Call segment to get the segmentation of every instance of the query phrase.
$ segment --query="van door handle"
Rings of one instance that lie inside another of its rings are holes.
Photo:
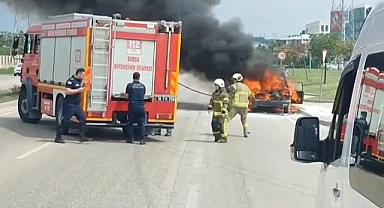
[[[333,188],[333,193],[336,198],[339,198],[340,196],[340,190],[338,189],[338,185],[336,182],[336,186],[337,187]]]

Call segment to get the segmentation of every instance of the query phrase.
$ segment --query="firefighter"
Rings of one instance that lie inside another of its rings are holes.
[[[247,114],[249,105],[252,101],[253,97],[251,92],[248,86],[243,83],[243,76],[239,73],[235,73],[232,77],[233,84],[228,87],[228,91],[230,99],[230,108],[228,116],[228,121],[230,121],[238,114],[240,115],[241,121],[243,128],[243,136],[247,138],[249,133],[251,132],[248,131]]]
[[[64,99],[63,112],[63,117],[61,122],[58,126],[56,130],[56,134],[55,143],[66,143],[62,138],[63,133],[67,130],[72,116],[75,116],[79,122],[81,126],[80,137],[79,142],[89,141],[85,137],[86,123],[86,119],[81,107],[80,106],[82,92],[84,92],[84,88],[82,84],[82,80],[84,79],[85,73],[85,68],[80,68],[76,70],[75,75],[74,75],[66,81],[66,95]]]
[[[140,144],[143,145],[145,144],[145,128],[144,124],[146,116],[144,105],[146,89],[145,85],[140,82],[140,73],[134,71],[133,76],[133,82],[127,84],[126,88],[125,97],[129,102],[127,115],[128,113],[127,134],[127,143],[134,143],[134,138],[133,123],[137,123],[139,130]]]
[[[223,79],[216,79],[214,82],[215,86],[215,90],[212,94],[208,108],[208,112],[213,111],[213,115],[211,124],[212,130],[212,132],[215,138],[214,142],[226,143],[227,141],[227,122],[228,122],[227,118],[228,114],[229,98],[227,93],[225,89],[225,83]]]

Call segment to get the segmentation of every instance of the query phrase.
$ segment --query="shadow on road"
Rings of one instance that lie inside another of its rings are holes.
[[[191,139],[189,140],[183,140],[181,141],[194,142],[209,143],[215,143],[212,138],[212,141],[208,140],[195,140]]]
[[[229,134],[226,136],[230,137],[241,138],[245,138],[241,135],[231,135]],[[206,136],[211,136],[213,139],[213,135],[210,133],[202,133],[199,135]],[[183,140],[186,141],[195,141],[193,140]]]
[[[257,171],[244,168],[240,165],[235,165],[228,163],[224,162],[220,160],[204,156],[204,163],[209,166],[214,166],[218,168],[223,169],[229,172],[236,174],[240,174],[244,177],[249,177],[261,181],[270,185],[278,186],[285,189],[289,190],[293,190],[297,192],[307,196],[315,196],[315,190],[304,185],[301,185],[285,179],[274,177],[276,176],[266,174],[261,171]],[[195,152],[186,151],[181,149],[177,149],[173,147],[166,146],[157,146],[153,147],[159,150],[190,159],[194,159],[196,155]],[[224,147],[229,144],[223,145],[218,144],[218,146],[222,146]],[[200,140],[196,142],[206,142]],[[205,141],[208,143],[215,143],[213,142]],[[188,141],[194,141],[192,140],[185,140]],[[261,169],[264,167],[260,167]]]
[[[178,102],[178,104],[177,108],[180,110],[184,110],[199,111],[206,111],[208,106],[208,104],[196,103],[180,102]]]
[[[47,118],[43,118],[39,123],[35,124],[31,124],[23,123],[19,118],[15,117],[4,117],[0,119],[0,128],[4,128],[26,138],[32,138],[37,139],[37,142],[52,142],[55,136],[56,124],[54,120]],[[121,142],[125,142],[126,139],[121,129],[122,128],[98,127],[88,127],[86,136],[92,138],[92,142],[115,142],[119,143]],[[78,143],[78,136],[74,135],[66,135],[62,137],[67,141],[70,142]],[[151,137],[147,137],[146,140],[148,142],[164,142],[156,138]]]

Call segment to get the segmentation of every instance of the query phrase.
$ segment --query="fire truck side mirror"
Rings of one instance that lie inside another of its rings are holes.
[[[15,38],[14,36],[13,43],[12,49],[13,47],[13,49],[17,49],[19,45],[19,38],[17,35]]]
[[[306,163],[316,162],[320,162],[319,154],[320,152],[319,144],[320,142],[320,123],[318,117],[300,117],[296,122],[294,134],[294,139],[293,144],[290,145],[291,153],[291,159],[294,161]]]
[[[13,41],[12,50],[13,48],[12,53],[12,54],[16,55],[17,53],[17,50],[19,46],[19,37],[17,36],[18,37],[14,37]],[[14,54],[15,52],[16,54]]]

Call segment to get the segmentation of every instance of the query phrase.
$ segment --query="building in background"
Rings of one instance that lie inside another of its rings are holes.
[[[345,35],[351,39],[356,40],[359,35],[360,31],[365,19],[367,16],[371,7],[365,4],[361,4],[363,5],[358,5],[354,6],[349,10],[345,12],[344,16],[345,20],[344,24],[345,28]]]
[[[310,39],[310,35],[308,34],[301,34],[299,35],[291,35],[285,38],[283,38],[275,39],[275,42],[280,44],[291,45],[301,45],[309,43]]]
[[[359,5],[354,5],[352,0],[333,0],[332,5],[332,10],[330,14],[330,33],[338,33],[342,39],[346,40],[350,40],[354,41],[358,38],[361,28],[371,8],[365,4]]]
[[[330,33],[330,29],[329,24],[327,24],[321,21],[314,21],[316,22],[312,22],[305,25],[305,33],[308,34],[312,35],[315,34],[326,34]]]

